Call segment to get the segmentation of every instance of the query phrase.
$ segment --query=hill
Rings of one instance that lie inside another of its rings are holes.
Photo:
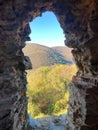
[[[72,61],[72,55],[71,50],[73,49],[66,47],[68,46],[62,47],[64,46],[57,46],[52,48],[55,50],[63,56],[66,60],[71,61]]]
[[[61,52],[59,48],[58,50],[58,47],[54,48],[52,48],[41,45],[33,43],[27,43],[25,48],[23,50],[25,55],[29,56],[31,60],[33,67],[34,68],[38,68],[42,66],[48,66],[56,64],[72,64],[72,61],[68,59],[70,58],[65,58],[68,56],[64,56],[62,52],[63,52],[63,47]]]

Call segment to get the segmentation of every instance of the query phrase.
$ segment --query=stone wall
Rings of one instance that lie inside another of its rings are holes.
[[[27,123],[27,108],[26,87],[27,83],[26,78],[26,74],[25,70],[31,68],[31,64],[27,56],[26,58],[22,52],[22,48],[25,47],[25,41],[30,39],[29,37],[30,31],[29,22],[33,20],[35,17],[40,16],[43,12],[48,11],[53,11],[57,18],[60,23],[61,27],[62,27],[66,37],[66,45],[73,48],[72,52],[74,56],[78,70],[77,74],[73,78],[70,84],[70,94],[68,116],[67,114],[68,123],[66,127],[70,130],[98,130],[98,88],[98,39],[98,4],[97,0],[28,0],[0,0],[0,130],[25,130]]]

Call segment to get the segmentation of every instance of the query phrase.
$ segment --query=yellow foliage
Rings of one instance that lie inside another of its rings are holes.
[[[28,111],[32,116],[36,117],[40,115],[55,114],[59,113],[66,112],[68,107],[68,97],[69,99],[68,85],[71,80],[73,75],[75,75],[75,74],[77,70],[75,65],[52,65],[54,66],[49,66],[43,67],[29,71],[28,72],[28,89],[27,94],[29,97]]]

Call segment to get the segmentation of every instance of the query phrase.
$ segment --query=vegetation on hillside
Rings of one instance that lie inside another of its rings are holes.
[[[73,59],[73,57],[71,51],[72,49],[66,46],[55,46],[57,47],[52,47],[52,48],[63,56],[66,60],[70,61],[74,62],[72,61]]]
[[[62,113],[66,113],[67,112],[68,104],[67,105],[69,95],[68,90],[68,85],[72,77],[75,73],[76,72],[76,68],[75,65],[56,65],[52,66],[40,67],[40,68],[29,71],[28,72],[28,90],[27,94],[29,97],[28,112],[34,117],[36,117],[42,115],[50,115]]]
[[[29,56],[31,60],[33,67],[34,68],[38,68],[42,66],[48,66],[56,64],[72,64],[72,61],[70,60],[66,60],[68,59],[64,57],[61,53],[56,50],[52,48],[37,44],[32,43],[28,43],[27,45],[26,43],[26,47],[23,49],[25,55]],[[65,52],[66,54],[66,51]]]

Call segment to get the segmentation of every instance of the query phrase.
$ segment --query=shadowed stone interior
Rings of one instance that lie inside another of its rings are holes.
[[[77,74],[73,78],[69,88],[70,93],[69,106],[67,117],[67,121],[66,128],[68,130],[98,130],[98,1],[96,0],[0,0],[0,130],[26,130],[28,120],[27,113],[27,106],[26,89],[27,83],[25,70],[32,68],[29,58],[25,56],[22,51],[22,48],[25,47],[25,41],[30,40],[29,36],[30,32],[29,22],[46,11],[52,11],[56,16],[63,30],[66,37],[66,45],[73,48],[72,52],[78,69]]]

